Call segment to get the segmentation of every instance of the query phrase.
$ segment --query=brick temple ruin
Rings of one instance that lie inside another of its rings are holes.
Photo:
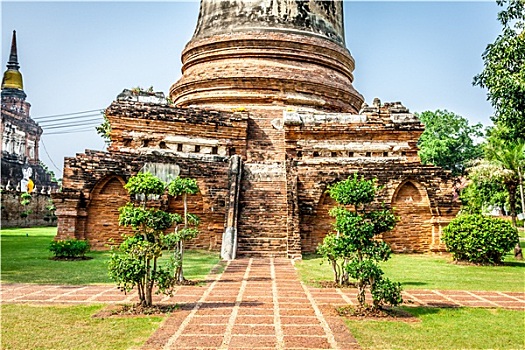
[[[385,203],[401,218],[396,228],[382,237],[396,252],[424,252],[445,250],[440,240],[442,229],[457,214],[458,204],[453,199],[453,181],[449,173],[437,167],[421,164],[418,154],[417,142],[425,126],[400,103],[383,103],[376,98],[369,106],[353,87],[354,60],[345,46],[343,24],[343,5],[341,1],[284,1],[265,0],[227,1],[201,0],[199,17],[195,34],[182,53],[183,75],[170,89],[169,102],[158,94],[123,92],[105,111],[111,126],[111,143],[107,152],[89,151],[65,160],[62,192],[54,196],[59,221],[57,238],[88,239],[94,247],[102,249],[111,238],[118,242],[127,229],[118,226],[118,208],[131,199],[123,187],[128,178],[145,167],[171,170],[183,176],[197,179],[201,193],[192,198],[192,211],[201,217],[200,234],[192,243],[193,247],[223,251],[223,257],[230,258],[240,255],[300,258],[304,252],[313,252],[331,228],[332,219],[327,212],[335,203],[326,193],[327,186],[357,172],[368,178],[376,178],[384,187],[376,204]],[[171,198],[164,198],[161,203],[170,210],[180,211],[181,204]]]
[[[43,130],[30,116],[30,104],[27,100],[23,85],[23,80],[18,59],[16,32],[13,30],[9,59],[7,63],[7,68],[4,72],[1,85],[1,114],[0,133],[1,137],[0,148],[1,157],[0,161],[1,175],[0,183],[1,195],[1,227],[16,227],[30,225],[35,226],[54,225],[55,219],[51,209],[51,193],[57,191],[59,187],[57,182],[53,180],[51,174],[39,159],[39,143]],[[27,207],[21,205],[20,195],[24,192],[28,192],[33,196]]]

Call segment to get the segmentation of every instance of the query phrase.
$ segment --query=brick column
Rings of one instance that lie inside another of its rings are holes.
[[[58,220],[57,224],[58,226],[55,240],[75,239],[86,239],[85,234],[85,222],[87,215],[85,208],[78,208],[78,204],[80,203],[80,195],[75,194],[55,193],[52,196],[56,209],[55,215],[57,216]]]

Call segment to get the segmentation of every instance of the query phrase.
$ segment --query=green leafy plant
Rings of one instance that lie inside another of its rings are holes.
[[[124,207],[119,208],[119,225],[132,227],[135,233],[133,236],[128,236],[118,248],[113,247],[111,257],[108,265],[109,275],[117,284],[120,289],[127,292],[137,286],[140,304],[145,307],[152,306],[152,299],[153,287],[157,287],[159,292],[170,296],[176,281],[172,276],[172,264],[160,265],[158,260],[162,255],[162,249],[164,245],[163,232],[172,226],[178,217],[174,215],[149,205],[151,201],[164,193],[166,186],[164,182],[150,173],[146,172],[131,177],[125,186],[126,190],[138,200],[134,202],[127,203]]]
[[[90,248],[89,243],[84,240],[70,239],[68,240],[60,240],[51,242],[49,246],[49,250],[54,254],[56,258],[84,258],[85,254],[89,252]]]
[[[418,117],[425,126],[425,130],[418,141],[419,155],[423,164],[433,164],[444,168],[451,171],[453,175],[457,176],[463,174],[467,164],[470,160],[478,158],[482,155],[482,146],[476,143],[476,139],[483,135],[481,123],[473,125],[469,125],[469,121],[465,118],[452,112],[445,110],[423,111]]]
[[[136,94],[137,95],[141,93],[150,93],[150,94],[154,93],[154,87],[152,86],[148,87],[150,88],[145,89],[139,86],[137,86],[132,88],[131,89],[132,93]]]
[[[23,209],[20,213],[20,217],[24,219],[25,223],[24,227],[29,227],[28,220],[29,215],[32,214],[32,210],[28,208],[28,207],[31,202],[32,197],[30,193],[26,192],[23,192],[20,196],[20,205],[21,203]]]
[[[104,140],[106,144],[110,143],[111,126],[110,122],[105,113],[105,112],[102,113],[103,117],[103,121],[102,124],[96,127],[96,131]]]
[[[517,229],[513,227],[511,223],[502,219],[486,217],[481,215],[463,215],[453,220],[443,231],[443,240],[455,260],[487,264],[500,264],[504,258],[505,254],[511,250],[519,240]]]
[[[44,221],[51,222],[53,222],[57,220],[57,218],[55,214],[56,208],[56,207],[51,199],[49,200],[48,201],[48,205],[44,208],[46,209],[46,213],[44,216]]]
[[[502,26],[502,30],[494,42],[488,45],[482,56],[484,63],[484,68],[482,72],[474,77],[473,84],[487,89],[487,98],[494,108],[495,114],[493,118],[494,124],[507,127],[503,138],[508,141],[525,138],[525,18],[525,2],[521,0],[496,0],[497,5],[504,7],[498,14],[498,19]]]
[[[185,280],[183,270],[184,244],[185,241],[195,238],[199,233],[197,227],[200,222],[200,218],[196,215],[188,212],[187,197],[188,195],[197,194],[199,190],[196,179],[182,178],[178,177],[168,184],[168,193],[175,197],[182,196],[184,209],[183,217],[177,217],[175,221],[176,223],[174,233],[165,237],[165,243],[169,249],[173,249],[173,261],[175,270],[174,275],[178,282],[182,284]]]
[[[385,208],[378,210],[368,210],[367,205],[373,202],[378,188],[375,180],[366,180],[354,173],[354,176],[330,186],[328,191],[330,195],[339,205],[330,210],[330,215],[336,218],[333,227],[335,232],[329,233],[318,248],[318,252],[332,265],[335,282],[342,284],[348,284],[350,278],[355,279],[358,290],[357,298],[360,308],[370,308],[366,303],[366,292],[369,288],[372,295],[372,302],[371,309],[379,309],[383,304],[397,305],[402,302],[400,284],[391,281],[384,277],[378,262],[388,260],[391,254],[391,250],[385,242],[377,240],[376,236],[394,228],[396,219],[392,212]]]

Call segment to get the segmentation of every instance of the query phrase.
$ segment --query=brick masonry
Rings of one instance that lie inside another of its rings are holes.
[[[4,190],[1,195],[1,226],[5,228],[10,227],[48,226],[55,226],[57,221],[51,201],[51,195],[47,193],[33,193],[30,202],[26,207],[21,204],[21,193],[14,190],[10,191]],[[26,212],[31,211],[27,217],[21,217],[22,212]]]
[[[376,178],[383,188],[375,205],[393,208],[400,219],[397,228],[381,237],[397,252],[426,252],[443,250],[441,230],[457,212],[459,204],[453,201],[453,181],[450,174],[436,167],[421,165],[416,142],[425,128],[401,103],[382,103],[376,98],[370,107],[352,86],[354,63],[337,23],[342,23],[342,9],[338,7],[310,7],[313,16],[320,19],[315,28],[295,18],[292,22],[278,14],[268,24],[264,18],[253,18],[265,27],[248,25],[240,16],[236,3],[225,1],[220,10],[207,0],[201,3],[201,17],[195,35],[182,53],[183,75],[170,89],[170,104],[156,94],[124,92],[105,112],[111,125],[111,142],[108,152],[87,151],[72,158],[66,158],[62,193],[55,195],[59,220],[58,237],[88,238],[95,247],[103,248],[109,239],[119,240],[124,230],[117,226],[117,208],[129,199],[121,186],[146,164],[166,164],[178,167],[180,175],[196,178],[202,191],[194,198],[192,209],[203,218],[200,235],[192,244],[196,247],[217,250],[221,248],[222,232],[233,224],[238,233],[238,255],[300,258],[303,252],[312,252],[330,230],[331,219],[327,213],[334,204],[325,194],[327,186],[357,172],[368,178]],[[213,20],[212,11],[226,11],[217,18],[238,27],[226,33],[219,26],[216,31],[201,30]],[[232,173],[230,158],[234,155],[242,157],[240,186],[232,185],[238,175]],[[181,210],[175,199],[163,198],[158,202],[171,210]]]

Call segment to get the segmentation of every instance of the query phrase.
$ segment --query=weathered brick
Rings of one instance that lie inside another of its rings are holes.
[[[238,253],[254,256],[277,256],[300,257],[303,252],[312,252],[330,230],[332,220],[327,211],[334,203],[325,193],[327,186],[357,172],[368,178],[377,178],[383,189],[374,205],[391,207],[402,218],[396,229],[381,237],[397,251],[421,251],[442,250],[441,229],[458,211],[458,203],[453,200],[453,182],[450,174],[437,167],[421,165],[416,142],[425,128],[401,103],[383,103],[375,99],[372,106],[363,105],[363,97],[352,87],[354,62],[349,52],[335,37],[301,29],[291,30],[287,27],[251,30],[243,25],[240,29],[226,32],[219,29],[201,35],[199,29],[182,54],[183,77],[170,88],[170,97],[176,106],[117,100],[105,112],[112,126],[111,145],[106,153],[89,151],[74,158],[66,158],[62,194],[55,196],[60,202],[59,237],[72,234],[95,241],[99,247],[109,238],[117,239],[122,231],[116,225],[116,207],[128,200],[120,185],[149,162],[178,164],[181,175],[196,178],[202,193],[195,197],[191,208],[204,218],[200,228],[202,233],[191,243],[196,247],[219,250],[225,227],[236,227],[238,234]],[[234,153],[242,158],[240,187],[237,174],[231,172],[230,158]],[[158,204],[171,210],[180,210],[180,205],[163,198]],[[334,10],[329,16],[342,16],[342,12]]]

